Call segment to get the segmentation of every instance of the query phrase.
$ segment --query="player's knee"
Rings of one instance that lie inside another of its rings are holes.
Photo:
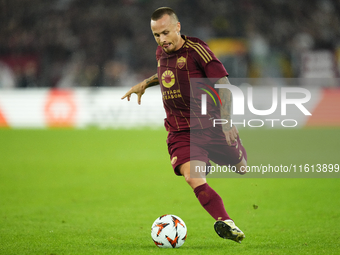
[[[192,189],[194,189],[199,186],[204,184],[205,182],[206,184],[206,180],[203,178],[193,178],[189,176],[184,176],[185,180],[189,185]]]
[[[194,189],[199,186],[205,183],[205,176],[206,175],[202,176],[202,173],[191,172],[190,169],[190,163],[188,162],[178,167],[182,176],[184,176],[185,181],[189,184],[189,186],[193,188]]]
[[[191,186],[193,185],[193,181],[191,177],[190,179],[190,176],[184,176],[186,182]]]
[[[237,165],[236,163],[236,172],[242,175],[247,173],[247,162],[245,158],[243,157],[241,161],[241,163],[240,161]]]
[[[192,186],[194,181],[193,178],[190,177],[190,174],[185,174],[183,175],[186,182],[191,186]]]

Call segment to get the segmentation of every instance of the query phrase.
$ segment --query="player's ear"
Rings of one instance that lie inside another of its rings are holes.
[[[180,22],[177,22],[177,33],[179,34],[181,29],[181,25]]]

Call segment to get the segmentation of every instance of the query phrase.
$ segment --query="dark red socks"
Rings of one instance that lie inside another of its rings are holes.
[[[230,219],[230,218],[226,211],[222,200],[220,196],[206,183],[204,184],[199,186],[194,189],[194,192],[199,201],[206,211],[216,220],[225,220]]]

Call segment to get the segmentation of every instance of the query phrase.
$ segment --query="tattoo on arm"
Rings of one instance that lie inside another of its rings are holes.
[[[222,103],[222,105],[220,108],[221,118],[224,119],[228,120],[228,123],[224,125],[222,125],[223,130],[226,131],[230,130],[231,128],[230,121],[231,123],[231,114],[232,100],[232,96],[231,91],[225,88],[219,88],[219,95],[221,99]],[[226,78],[228,77],[223,77],[217,81],[217,84],[230,84],[228,79]]]
[[[146,88],[149,87],[157,85],[159,85],[158,75],[156,74],[154,75],[149,78],[145,80],[146,86]]]

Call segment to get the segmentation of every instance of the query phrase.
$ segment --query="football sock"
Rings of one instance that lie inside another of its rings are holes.
[[[230,218],[226,211],[221,197],[206,183],[204,184],[199,186],[194,189],[194,192],[199,201],[206,211],[216,220],[225,220],[230,219]]]

